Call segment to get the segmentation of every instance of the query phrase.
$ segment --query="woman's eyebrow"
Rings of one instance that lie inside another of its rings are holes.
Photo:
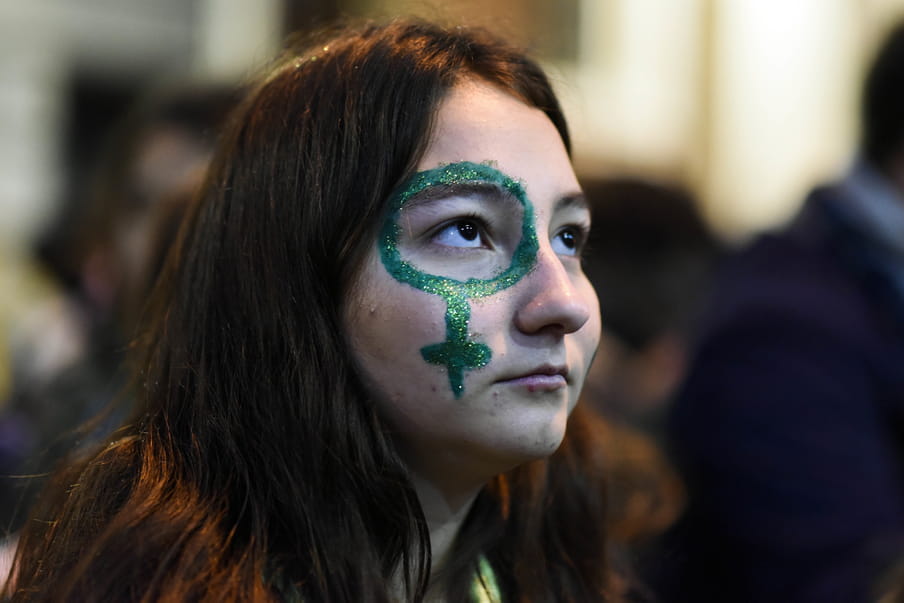
[[[578,191],[561,197],[557,200],[552,211],[557,211],[574,208],[576,209],[590,211],[590,206],[583,192]]]
[[[520,206],[519,202],[513,193],[493,182],[472,181],[468,182],[445,184],[440,184],[429,186],[414,194],[406,201],[403,209],[413,209],[419,206],[454,197],[479,197],[495,203],[506,205]]]

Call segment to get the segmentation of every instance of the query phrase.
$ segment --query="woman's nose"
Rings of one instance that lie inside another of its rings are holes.
[[[538,254],[537,263],[533,270],[524,277],[526,282],[515,318],[516,327],[521,331],[529,334],[548,331],[561,335],[578,331],[590,318],[590,301],[585,294],[576,287],[575,275],[569,273],[562,261],[551,249],[541,249]]]

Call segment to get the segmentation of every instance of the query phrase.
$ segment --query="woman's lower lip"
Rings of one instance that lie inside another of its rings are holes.
[[[566,387],[566,380],[564,376],[559,374],[552,375],[544,374],[533,374],[503,381],[503,384],[526,388],[530,392],[550,392]]]

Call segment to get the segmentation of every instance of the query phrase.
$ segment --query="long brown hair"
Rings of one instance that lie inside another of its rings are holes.
[[[288,53],[249,95],[223,139],[204,190],[167,265],[146,333],[136,390],[144,410],[103,449],[58,475],[22,539],[16,568],[14,600],[270,600],[296,593],[306,601],[388,601],[400,575],[409,600],[422,599],[430,574],[429,533],[405,467],[373,403],[358,380],[341,327],[342,302],[381,221],[388,193],[412,172],[424,150],[439,101],[461,78],[480,78],[545,111],[568,146],[569,140],[563,114],[542,70],[521,53],[483,32],[406,20],[343,30]],[[466,600],[480,554],[493,565],[506,601],[592,601],[606,598],[604,491],[589,420],[577,410],[561,450],[549,460],[531,463],[493,480],[477,500],[455,546],[457,553],[442,579],[449,600]]]

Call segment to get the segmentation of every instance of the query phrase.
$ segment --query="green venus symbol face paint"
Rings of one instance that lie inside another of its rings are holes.
[[[460,476],[463,484],[484,484],[489,477],[523,462],[550,455],[561,442],[599,338],[600,326],[597,297],[581,268],[580,247],[590,226],[590,213],[559,131],[542,110],[525,104],[494,85],[467,78],[455,84],[440,101],[422,154],[414,158],[413,175],[401,177],[394,190],[382,190],[382,215],[369,227],[373,235],[362,242],[364,253],[342,302],[343,335],[347,338],[363,403],[371,404],[413,475],[446,487],[448,476]]]
[[[495,294],[519,282],[536,265],[538,248],[533,208],[521,184],[490,165],[470,162],[459,162],[416,173],[399,187],[390,197],[389,211],[378,238],[381,261],[391,276],[398,281],[430,294],[441,296],[446,304],[445,320],[446,340],[421,348],[421,355],[426,362],[445,367],[448,373],[450,387],[455,398],[460,398],[464,391],[464,372],[486,366],[493,356],[489,346],[472,339],[468,328],[471,312],[469,301]],[[471,184],[494,185],[517,201],[523,210],[519,241],[513,251],[510,265],[491,278],[470,278],[463,280],[425,272],[404,258],[399,250],[400,218],[407,203],[432,188]]]

